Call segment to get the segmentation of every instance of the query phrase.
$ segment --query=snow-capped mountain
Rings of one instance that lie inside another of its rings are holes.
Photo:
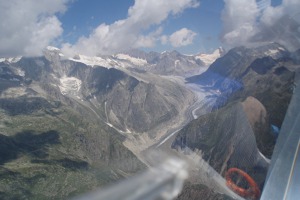
[[[118,59],[124,61],[126,61],[133,64],[137,66],[144,66],[148,64],[147,61],[147,60],[140,58],[138,58],[132,57],[126,54],[123,54],[119,53],[121,54],[117,54],[113,57]]]
[[[168,75],[185,76],[194,75],[201,72],[213,63],[217,59],[221,57],[225,54],[225,50],[221,47],[220,47],[211,54],[203,54],[205,53],[194,55],[184,55],[176,51],[165,51],[161,53],[155,52],[146,52],[139,50],[134,49],[109,56],[96,56],[92,57],[83,55],[77,55],[71,58],[66,58],[68,59],[77,62],[83,63],[90,66],[102,66],[108,68],[117,68],[138,69],[142,70],[156,74],[163,75]],[[62,57],[65,57],[58,48],[52,47],[47,47],[47,51],[54,52]]]
[[[70,60],[81,63],[91,66],[100,66],[108,68],[115,68],[119,69],[123,68],[128,70],[137,69],[161,75],[170,75],[185,76],[188,74],[196,74],[200,71],[202,71],[205,65],[200,59],[196,59],[195,56],[189,56],[181,54],[176,51],[159,53],[155,52],[149,52],[149,53],[138,50],[133,50],[112,55],[108,56],[87,56],[78,54],[73,57],[69,58],[65,57],[63,53],[57,48],[53,47],[47,47],[46,54],[50,54],[54,56],[58,56],[64,59]]]
[[[221,58],[216,60],[203,74],[188,78],[188,81],[197,83],[209,87],[213,87],[219,89],[222,94],[219,99],[219,103],[222,105],[226,104],[229,97],[234,93],[244,97],[249,94],[251,94],[265,105],[271,114],[271,122],[277,126],[281,126],[282,121],[284,117],[284,112],[280,112],[283,107],[287,108],[289,100],[291,94],[294,72],[297,67],[297,61],[285,47],[276,43],[271,43],[266,45],[260,46],[254,48],[238,47],[232,49]],[[276,89],[273,88],[272,84],[276,84]],[[277,97],[279,97],[276,101],[272,101]]]
[[[44,56],[31,58],[25,57],[18,59],[4,59],[0,64],[0,91],[10,91],[12,87],[17,88],[36,90],[37,87],[42,96],[50,93],[58,99],[70,98],[83,104],[91,104],[90,110],[96,109],[98,113],[103,116],[104,121],[110,125],[124,132],[128,131],[141,132],[147,131],[155,133],[154,129],[164,122],[168,122],[181,112],[182,105],[178,102],[188,97],[192,100],[191,92],[179,85],[175,87],[168,79],[145,72],[135,73],[133,69],[145,69],[153,67],[146,59],[133,57],[127,54],[118,54],[110,56],[99,56],[91,57],[83,55],[77,55],[71,58],[66,57],[58,48],[52,47],[48,47],[44,52]],[[154,109],[151,107],[159,107],[159,109]],[[175,56],[180,56],[177,52]]]
[[[59,196],[65,199],[76,191],[88,191],[108,181],[112,182],[138,171],[144,166],[132,152],[137,153],[155,144],[159,138],[186,121],[185,112],[194,101],[194,96],[192,92],[183,86],[182,82],[145,72],[134,73],[130,68],[139,68],[146,61],[125,55],[88,57],[83,55],[78,55],[72,58],[65,57],[58,48],[48,47],[40,57],[22,57],[18,59],[0,59],[0,165],[8,163],[16,170],[20,172],[17,177],[11,173],[7,173],[11,168],[0,172],[0,176],[5,176],[5,180],[0,181],[0,189],[4,184],[9,186],[5,194],[10,199],[16,190],[27,191],[27,187],[31,194],[20,192],[16,199],[20,199],[24,196],[39,196],[41,192],[48,199],[55,199]],[[31,182],[23,178],[27,175],[27,171],[21,171],[27,163],[31,166],[30,172],[35,177],[32,181],[41,182],[52,185],[51,189],[61,192],[57,193],[30,187]],[[60,191],[66,185],[73,189]],[[58,177],[67,177],[70,174],[71,179],[61,179]],[[4,196],[1,192],[0,199]]]
[[[125,55],[129,56],[132,61],[133,58],[139,60],[139,68],[152,73],[156,74],[165,75],[169,75],[186,76],[190,74],[195,74],[199,73],[199,71],[203,70],[204,64],[201,60],[197,59],[193,56],[183,55],[176,51],[172,51],[170,52],[166,51],[161,53],[155,52],[145,52],[138,50],[131,50],[124,53]]]
[[[243,166],[248,165],[250,172],[254,169],[261,156],[256,147],[256,142],[262,154],[269,155],[272,145],[267,134],[271,123],[279,128],[293,90],[294,68],[299,68],[299,52],[295,52],[292,58],[284,47],[277,44],[271,44],[266,46],[251,49],[243,47],[234,48],[222,57],[220,49],[211,55],[193,56],[183,55],[175,51],[159,53],[155,52],[131,51],[108,56],[93,56],[77,55],[71,58],[64,55],[59,48],[51,47],[46,48],[43,56],[37,57],[1,58],[0,63],[0,162],[4,166],[0,174],[4,178],[0,180],[0,187],[4,189],[6,199],[44,196],[48,199],[67,198],[76,191],[88,191],[107,182],[111,182],[140,170],[144,166],[139,160],[141,155],[153,147],[158,148],[157,144],[164,144],[163,149],[174,147],[194,150],[202,154],[203,158],[221,174],[230,166],[235,165]],[[184,76],[189,73],[195,73],[201,68],[206,69],[204,62],[208,63],[220,56],[203,74],[186,80],[195,84],[202,84],[203,89],[217,91],[206,96],[205,101],[197,102],[197,94],[187,88],[182,77],[174,77],[174,75]],[[225,106],[214,113],[204,114],[195,119],[194,114],[210,105]],[[264,175],[253,174],[254,178],[261,177],[260,181],[263,185]],[[251,157],[250,163],[245,162],[246,155]],[[198,195],[207,194],[205,187]],[[36,188],[31,186],[33,182],[38,183]],[[24,170],[24,166],[30,166],[30,170]],[[183,194],[187,194],[189,189],[185,188]],[[166,138],[170,141],[162,143]],[[60,177],[70,177],[65,180]],[[17,195],[14,191],[20,191]],[[261,162],[266,163],[266,159]]]
[[[196,55],[195,58],[202,61],[205,65],[206,66],[210,66],[214,61],[215,63],[215,60],[219,58],[225,54],[225,50],[221,47],[220,47],[213,52],[214,53],[208,54],[204,54],[204,53]]]

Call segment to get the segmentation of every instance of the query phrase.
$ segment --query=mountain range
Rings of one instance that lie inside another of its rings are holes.
[[[299,69],[299,64],[296,58],[299,58],[296,52],[290,53],[282,46],[275,43],[253,48],[238,47],[231,50],[212,64],[207,71],[199,75],[187,78],[187,82],[201,85],[208,90],[215,90],[219,91],[218,95],[208,97],[209,101],[214,98],[213,112],[203,115],[192,121],[179,132],[171,146],[176,149],[191,149],[196,152],[200,152],[203,158],[218,172],[224,176],[227,169],[234,167],[244,170],[254,179],[262,191],[271,156],[273,151],[276,140],[295,87],[295,74]],[[180,199],[184,199],[188,196],[194,196],[195,199],[205,195],[211,193],[207,199],[222,199],[226,198],[210,192],[211,189],[203,187],[197,190],[192,184],[188,186]]]
[[[174,153],[186,148],[198,153],[222,176],[229,167],[239,167],[253,176],[262,187],[276,138],[293,92],[294,75],[299,65],[299,51],[291,53],[279,44],[273,43],[254,48],[238,47],[225,52],[221,47],[212,54],[190,55],[183,55],[175,51],[159,53],[134,50],[113,55],[90,57],[83,55],[76,55],[71,58],[66,57],[58,48],[48,47],[40,57],[0,58],[0,177],[0,199],[66,199],[132,175],[146,168],[149,164],[143,154],[159,144],[162,148],[166,148]],[[190,195],[198,199],[209,189],[203,185],[199,188],[190,180],[179,199],[184,199]],[[204,91],[201,101],[195,87]],[[209,107],[211,112],[200,112]],[[217,198],[215,194],[206,199]]]

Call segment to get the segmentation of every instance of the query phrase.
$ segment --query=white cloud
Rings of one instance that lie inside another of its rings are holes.
[[[281,5],[276,7],[272,7],[269,0],[262,0],[258,1],[252,0],[224,0],[225,4],[222,15],[223,27],[222,40],[227,44],[232,46],[249,45],[265,42],[277,42],[282,44],[291,50],[294,50],[300,48],[300,34],[299,30],[300,24],[300,13],[299,9],[300,5],[300,0],[283,0]]]
[[[156,42],[160,36],[162,32],[162,27],[159,27],[158,29],[153,32],[152,32],[147,35],[139,35],[136,42],[135,41],[135,46],[136,48],[143,47],[153,47],[156,43]]]
[[[177,15],[184,11],[185,9],[199,6],[198,0],[166,0],[162,1],[154,0],[135,0],[135,4],[128,9],[128,16],[126,19],[117,21],[110,25],[102,24],[97,27],[89,36],[80,38],[74,45],[68,44],[64,44],[62,48],[65,54],[70,55],[77,53],[88,54],[86,55],[109,54],[124,50],[131,48],[144,47],[152,47],[160,38],[160,33],[142,34],[154,25],[159,25],[171,15]]]
[[[31,56],[40,55],[45,47],[55,39],[60,36],[63,30],[60,22],[55,15],[58,12],[64,12],[66,9],[66,4],[68,0],[21,0],[0,0],[0,5],[0,56],[13,56],[22,55]]]
[[[262,22],[269,26],[274,24],[281,18],[285,15],[287,15],[300,23],[300,18],[299,16],[300,12],[299,8],[300,4],[300,1],[298,0],[283,0],[282,4],[280,6],[274,7],[269,6],[265,11],[263,16],[262,17]]]
[[[256,33],[256,31],[253,27],[255,26],[255,22],[258,15],[258,9],[256,5],[256,0],[224,0],[225,4],[224,9],[222,13],[222,19],[224,28],[223,33],[223,39],[225,43],[235,46],[245,43],[246,41]]]
[[[183,28],[175,32],[171,35],[170,34],[169,40],[172,46],[175,47],[179,47],[188,45],[192,43],[194,39],[197,34],[194,32],[186,28]]]
[[[160,38],[160,42],[164,45],[166,45],[167,44],[169,39],[168,36],[164,35],[163,34]]]

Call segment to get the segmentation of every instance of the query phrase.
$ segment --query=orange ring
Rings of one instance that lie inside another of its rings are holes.
[[[230,168],[227,172],[225,176],[226,180],[226,185],[234,191],[234,192],[243,197],[255,199],[258,199],[260,195],[260,191],[259,188],[254,180],[245,172],[237,168]],[[231,176],[233,173],[237,173],[244,177],[245,179],[248,183],[250,187],[247,189],[242,188],[236,185],[231,178]]]

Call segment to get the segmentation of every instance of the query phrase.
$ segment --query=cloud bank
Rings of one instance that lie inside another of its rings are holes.
[[[277,42],[284,45],[291,50],[295,50],[300,48],[300,0],[283,0],[281,5],[272,8],[270,0],[262,0],[258,1],[252,0],[224,0],[225,6],[222,13],[223,29],[221,36],[223,42],[233,47],[243,45],[254,45],[263,42]]]
[[[194,32],[186,28],[183,28],[175,32],[171,35],[170,35],[169,39],[173,47],[179,47],[188,45],[192,43],[194,39],[197,34]]]
[[[42,53],[42,49],[52,42],[62,34],[63,30],[61,26],[61,23],[55,15],[56,13],[65,11],[68,0],[21,0],[6,0],[8,1],[0,0],[0,7],[0,56],[17,56],[21,55],[30,56],[40,55]]]
[[[73,55],[77,53],[80,53],[88,55],[109,54],[117,52],[131,48],[150,47],[154,46],[159,40],[163,43],[171,42],[175,46],[185,45],[190,44],[195,35],[194,33],[187,29],[182,29],[175,33],[170,38],[162,35],[162,28],[160,27],[155,31],[147,34],[143,34],[154,26],[158,26],[171,15],[178,15],[188,8],[194,8],[200,5],[197,0],[166,0],[162,1],[154,0],[136,0],[133,6],[128,9],[128,17],[125,19],[117,21],[110,25],[104,24],[99,25],[88,37],[82,37],[74,44],[64,44],[62,48],[63,52],[68,55]]]

